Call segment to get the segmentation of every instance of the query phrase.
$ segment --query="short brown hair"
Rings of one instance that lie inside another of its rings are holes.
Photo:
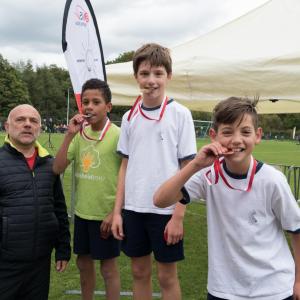
[[[149,62],[151,66],[161,66],[165,67],[167,74],[173,73],[172,72],[172,60],[171,58],[169,49],[155,43],[149,43],[144,45],[135,51],[133,58],[133,66],[134,74],[136,75],[138,71],[138,69],[140,65],[143,61],[147,61]]]
[[[220,124],[233,124],[238,120],[242,120],[246,114],[251,115],[253,123],[255,129],[259,128],[258,127],[258,115],[256,109],[256,105],[258,101],[258,97],[252,100],[246,97],[230,97],[218,103],[215,107],[213,111],[213,117],[212,122],[213,122],[212,126],[215,131],[217,131]]]

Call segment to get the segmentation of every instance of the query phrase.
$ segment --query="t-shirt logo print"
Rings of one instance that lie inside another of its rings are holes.
[[[249,224],[254,225],[258,224],[257,213],[255,210],[253,210],[249,213],[248,218]]]
[[[101,162],[99,154],[99,153],[92,145],[85,148],[81,151],[80,160],[81,158],[81,166],[82,170],[84,173],[88,173],[91,168],[95,168],[99,167]]]

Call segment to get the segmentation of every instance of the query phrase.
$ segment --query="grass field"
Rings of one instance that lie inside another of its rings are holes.
[[[178,264],[179,274],[183,296],[183,300],[197,300],[206,299],[207,252],[206,227],[205,206],[198,203],[193,203],[188,205],[185,219],[185,253],[186,259]],[[286,141],[263,141],[257,147],[254,154],[255,158],[270,163],[287,165],[300,166],[300,146],[294,142]],[[79,276],[73,255],[66,272],[62,274],[57,274],[53,268],[51,277],[50,300],[65,299],[80,299],[80,295],[68,295],[64,292],[71,290],[80,290],[79,280]],[[122,284],[122,291],[131,291],[131,286],[130,262],[123,254],[119,260]],[[55,154],[62,140],[63,135],[57,134],[51,134],[50,144],[48,135],[43,134],[40,138],[40,143],[49,149],[52,154]],[[64,177],[64,186],[68,207],[70,207],[70,171],[68,168]],[[101,281],[99,278],[97,285],[97,290],[105,290]],[[160,292],[154,275],[153,284],[155,292]],[[198,147],[208,142],[207,140],[198,140]],[[3,142],[4,134],[0,134],[0,145]],[[104,299],[104,297],[96,295],[96,299]],[[130,297],[122,297],[122,299],[130,299]],[[153,272],[155,272],[155,265],[153,265]]]

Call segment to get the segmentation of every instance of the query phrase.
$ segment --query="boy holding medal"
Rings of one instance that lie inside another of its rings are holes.
[[[77,114],[71,119],[63,142],[55,159],[53,170],[58,174],[64,171],[71,161],[74,161],[75,167],[76,188],[74,234],[74,252],[77,256],[77,265],[80,272],[80,280],[83,300],[93,299],[96,282],[96,274],[94,260],[100,260],[100,270],[106,287],[106,299],[114,300],[120,298],[120,279],[116,259],[120,254],[119,242],[111,235],[112,210],[115,197],[118,171],[120,164],[120,159],[116,151],[120,128],[111,123],[107,115],[112,107],[110,89],[106,82],[98,79],[90,79],[82,86],[81,100],[83,115]]]
[[[193,158],[196,152],[196,144],[194,126],[190,111],[172,99],[166,96],[166,86],[172,75],[172,62],[168,49],[156,44],[146,44],[137,50],[133,58],[134,76],[143,94],[138,97],[132,109],[123,115],[118,151],[123,157],[119,174],[117,193],[115,205],[112,229],[114,236],[122,241],[122,251],[131,258],[133,281],[133,300],[145,300],[152,299],[151,274],[151,253],[153,252],[157,265],[158,279],[161,289],[163,299],[177,300],[182,298],[177,273],[176,262],[184,258],[183,249],[183,221],[185,206],[180,203],[161,209],[153,205],[153,195],[157,187],[168,178],[177,172],[179,168]]]
[[[154,197],[154,204],[160,207],[168,206],[185,197],[186,201],[190,199],[205,199],[207,206],[209,268],[208,275],[208,299],[212,300],[217,299],[244,300],[248,299],[267,300],[300,299],[300,210],[297,203],[283,174],[271,166],[255,160],[252,155],[255,145],[261,141],[262,129],[258,127],[258,119],[255,106],[256,102],[248,99],[232,97],[219,103],[214,109],[213,126],[210,132],[212,143],[201,148],[194,160],[174,176],[168,180],[159,188]],[[283,230],[290,232],[294,258],[291,254]]]

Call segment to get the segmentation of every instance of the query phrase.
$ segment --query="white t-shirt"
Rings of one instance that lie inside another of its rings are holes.
[[[208,292],[217,297],[233,300],[255,299],[260,300],[281,300],[293,294],[294,274],[295,265],[285,237],[283,230],[296,232],[300,227],[300,210],[284,175],[279,171],[268,165],[258,165],[251,190],[248,192],[233,190],[226,186],[221,178],[217,184],[209,186],[204,176],[209,168],[204,169],[197,173],[186,183],[185,187],[192,199],[205,199],[207,207],[209,268],[208,277]],[[247,186],[246,179],[229,176],[229,172],[224,171],[224,175],[232,186],[243,189]]]
[[[162,209],[153,205],[153,195],[156,190],[163,182],[176,173],[179,168],[179,161],[182,160],[193,158],[197,151],[194,125],[190,111],[185,107],[176,102],[171,100],[167,105],[161,121],[149,120],[139,113],[129,120],[127,120],[129,112],[125,113],[122,120],[121,131],[120,137],[117,149],[121,155],[128,157],[128,162],[125,181],[125,198],[124,209],[146,213],[169,214],[173,213],[174,206]],[[152,118],[159,119],[160,108],[148,109],[142,109],[146,115]]]

